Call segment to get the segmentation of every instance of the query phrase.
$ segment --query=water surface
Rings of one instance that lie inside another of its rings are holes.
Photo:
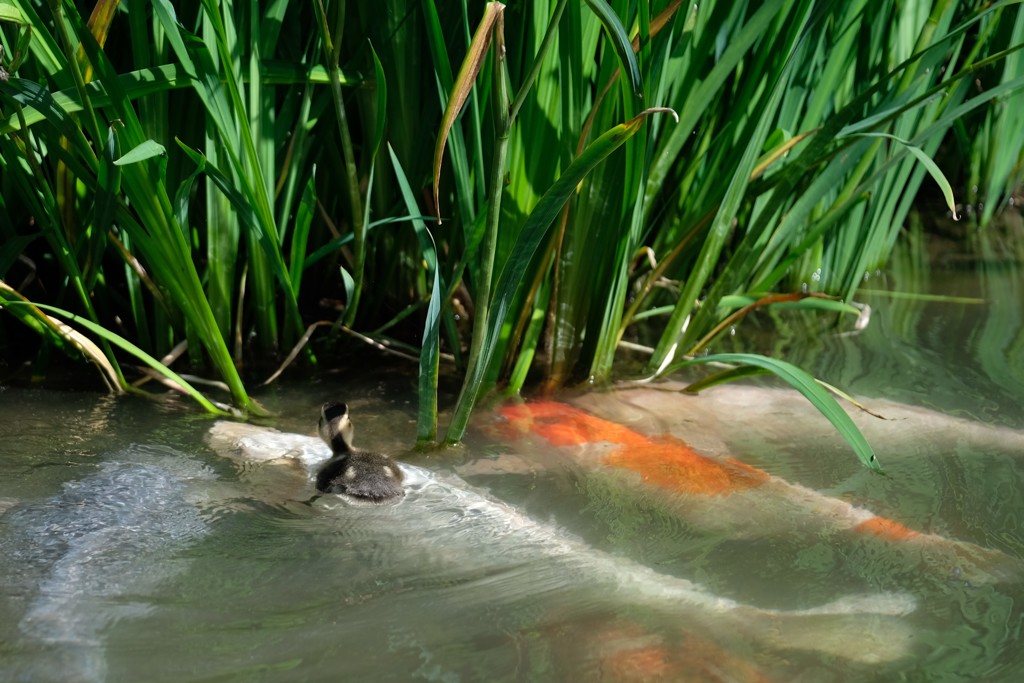
[[[818,534],[797,525],[787,533],[734,536],[680,515],[664,492],[631,485],[536,442],[503,443],[480,431],[461,449],[444,454],[413,453],[415,379],[410,373],[382,372],[272,388],[259,397],[277,416],[277,428],[312,435],[320,402],[345,398],[353,409],[359,445],[385,450],[472,493],[426,504],[414,496],[396,506],[353,507],[312,498],[309,482],[289,468],[241,466],[212,452],[204,438],[212,422],[175,398],[154,403],[95,394],[0,388],[0,501],[7,512],[0,519],[0,678],[7,680],[297,681],[318,680],[720,680],[761,681],[1018,680],[1024,669],[1020,638],[1024,581],[1018,576],[979,583],[929,566],[875,541]],[[1007,429],[1023,427],[1019,269],[983,263],[979,269],[933,268],[913,276],[897,269],[878,285],[985,299],[985,304],[918,302],[868,294],[872,323],[858,335],[804,335],[793,321],[758,349],[788,358],[854,393],[903,401]],[[909,526],[1000,552],[1015,563],[1024,558],[1022,444],[934,438],[927,432],[883,453],[888,477],[867,474],[842,443],[796,423],[792,439],[759,437],[755,423],[722,436],[731,454],[789,481],[865,506]],[[849,596],[909,595],[917,608],[908,615],[791,615]],[[692,585],[712,602],[690,605],[654,590],[660,580],[666,587]],[[497,515],[523,514],[518,527],[495,532]],[[476,513],[466,501],[494,500],[498,511]]]

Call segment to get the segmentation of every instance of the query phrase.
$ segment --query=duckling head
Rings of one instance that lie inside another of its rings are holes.
[[[334,453],[347,453],[351,451],[354,429],[346,403],[336,402],[323,403],[318,425],[318,433],[321,439],[331,448]]]

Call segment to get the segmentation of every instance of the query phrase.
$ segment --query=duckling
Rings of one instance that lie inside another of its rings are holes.
[[[404,495],[402,471],[395,461],[383,454],[355,449],[351,446],[354,429],[345,403],[328,402],[322,406],[318,427],[319,436],[333,450],[333,456],[317,471],[316,488],[322,493],[342,493],[376,502],[381,502]]]

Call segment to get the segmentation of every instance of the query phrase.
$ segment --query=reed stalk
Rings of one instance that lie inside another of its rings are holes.
[[[580,381],[603,383],[616,378],[622,341],[654,349],[645,372],[655,376],[710,350],[726,328],[743,328],[736,301],[820,308],[799,293],[822,293],[852,302],[867,276],[884,265],[923,187],[984,226],[1024,177],[1020,113],[1024,14],[1018,2],[935,2],[774,0],[707,3],[543,0],[510,6],[385,0],[381,3],[153,1],[151,15],[133,5],[102,0],[87,20],[70,4],[13,0],[0,8],[0,279],[14,290],[8,299],[52,305],[110,333],[95,339],[115,377],[126,346],[110,346],[115,334],[156,359],[186,339],[192,364],[222,378],[243,411],[256,411],[239,370],[267,367],[320,315],[320,299],[343,302],[339,323],[420,348],[419,441],[437,439],[439,357],[451,352],[462,387],[444,441],[461,440],[476,404],[507,379],[513,394],[534,378],[549,390]],[[78,359],[80,352],[38,313],[0,317],[0,345],[11,344],[23,328]],[[307,367],[335,352],[338,339],[315,335],[303,353]],[[28,263],[57,264],[33,281]],[[793,379],[802,375],[759,360]]]

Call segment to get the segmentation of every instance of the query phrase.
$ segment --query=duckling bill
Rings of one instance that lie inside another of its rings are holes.
[[[330,402],[323,405],[318,426],[319,437],[332,449],[333,456],[317,471],[316,488],[323,493],[345,494],[377,502],[382,502],[404,496],[403,474],[397,463],[389,457],[379,453],[355,449],[352,445],[354,429],[346,403]]]

